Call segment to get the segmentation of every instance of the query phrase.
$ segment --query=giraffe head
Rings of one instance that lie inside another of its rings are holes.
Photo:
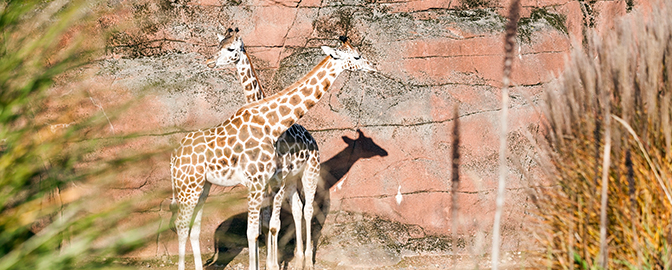
[[[358,136],[355,140],[345,136],[342,136],[343,141],[348,144],[348,148],[351,148],[351,154],[359,159],[360,158],[370,158],[375,156],[379,156],[384,157],[388,155],[388,152],[373,141],[371,137],[366,137],[363,132],[359,129],[357,129]]]
[[[338,37],[344,43],[339,48],[335,49],[331,48],[327,46],[322,46],[323,51],[337,62],[337,64],[340,64],[340,68],[344,70],[361,70],[365,71],[370,72],[376,71],[372,64],[359,53],[356,49],[351,46],[349,42],[345,36]]]
[[[207,60],[206,64],[211,68],[233,64],[237,62],[240,58],[242,53],[244,53],[244,46],[243,42],[241,38],[237,36],[238,28],[233,29],[229,28],[228,29],[225,35],[217,34],[219,40],[219,44],[218,51],[213,58]]]

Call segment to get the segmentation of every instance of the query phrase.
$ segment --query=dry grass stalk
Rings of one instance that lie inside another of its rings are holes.
[[[640,264],[642,255],[638,245],[639,241],[637,230],[637,218],[635,214],[637,207],[636,193],[634,175],[634,170],[632,162],[631,153],[629,149],[626,149],[625,160],[626,174],[628,185],[628,191],[630,202],[630,219],[633,235],[632,234],[634,244],[633,248],[637,251],[637,264],[635,265],[638,270],[642,268],[641,262]]]
[[[602,177],[601,186],[602,184],[600,199],[601,197],[600,208],[600,254],[599,263],[603,270],[607,268],[608,249],[607,244],[607,214],[608,192],[609,174],[611,151],[611,131],[609,107],[610,105],[607,98],[603,98],[604,104],[605,115],[608,115],[605,118],[605,142],[602,166]]]
[[[508,169],[506,161],[506,155],[507,143],[506,145],[508,127],[507,125],[508,117],[509,95],[508,89],[510,82],[510,76],[512,68],[513,56],[513,50],[515,46],[517,27],[518,22],[520,18],[520,0],[513,0],[509,10],[509,17],[506,27],[506,31],[504,43],[505,48],[503,74],[502,99],[502,106],[499,136],[500,143],[499,154],[499,172],[498,187],[496,201],[496,207],[493,228],[492,253],[492,270],[498,269],[499,256],[501,240],[500,231],[501,218],[504,204],[506,179],[508,173]]]
[[[602,36],[592,35],[588,40],[586,53],[580,47],[571,52],[571,59],[563,75],[547,93],[544,104],[547,133],[543,139],[549,146],[545,152],[550,160],[548,164],[554,186],[537,190],[535,194],[539,226],[533,233],[545,251],[539,254],[543,259],[544,266],[551,269],[627,268],[632,269],[672,269],[672,195],[669,188],[672,183],[671,115],[672,79],[672,4],[667,0],[644,18],[642,14],[634,12],[611,31]],[[602,158],[595,154],[600,148],[603,153]],[[619,124],[610,125],[612,118]],[[602,181],[597,181],[599,171]],[[596,211],[599,204],[601,212]]]
[[[452,201],[451,206],[451,218],[452,226],[451,230],[452,234],[451,238],[453,246],[453,269],[457,265],[456,261],[457,239],[457,232],[459,223],[458,218],[458,212],[459,208],[458,203],[458,192],[460,179],[459,172],[460,159],[459,146],[460,142],[459,125],[459,113],[458,106],[457,103],[454,107],[454,114],[455,118],[453,128],[452,154],[451,163],[452,167],[451,192],[451,197]]]

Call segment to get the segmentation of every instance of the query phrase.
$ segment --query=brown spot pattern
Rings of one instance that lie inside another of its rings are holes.
[[[287,116],[291,111],[291,109],[284,105],[281,105],[278,110],[281,116],[282,117]]]

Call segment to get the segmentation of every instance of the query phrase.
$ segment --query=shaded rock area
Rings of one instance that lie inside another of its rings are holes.
[[[216,51],[216,34],[231,26],[238,27],[267,94],[275,93],[301,77],[324,57],[320,45],[337,46],[339,35],[347,35],[365,57],[377,66],[377,73],[343,72],[322,100],[298,122],[315,136],[321,152],[323,182],[318,194],[316,222],[322,223],[315,260],[335,267],[341,262],[351,266],[387,266],[400,264],[405,256],[447,254],[453,251],[451,236],[450,160],[453,120],[459,116],[461,125],[461,182],[457,191],[459,206],[458,253],[469,255],[479,237],[488,237],[492,226],[495,206],[500,93],[503,57],[502,30],[509,1],[477,0],[388,1],[354,0],[337,1],[155,0],[119,1],[122,11],[99,20],[104,29],[126,24],[134,26],[113,31],[106,58],[96,63],[94,78],[86,82],[96,111],[131,100],[140,100],[125,113],[109,121],[116,135],[132,134],[138,142],[127,147],[140,150],[176,146],[185,133],[218,125],[245,103],[234,69],[209,70],[203,63]],[[540,131],[537,103],[545,84],[561,71],[573,41],[580,44],[584,27],[607,28],[616,16],[646,2],[604,1],[589,2],[544,0],[523,2],[522,34],[513,66],[509,128],[509,172],[503,225],[503,246],[505,251],[527,250],[532,244],[524,229],[530,204],[527,190],[542,184],[540,169],[535,166],[535,151],[525,138]],[[110,194],[117,197],[132,193],[164,191],[168,195],[158,198],[128,226],[149,216],[170,219],[169,155],[163,156],[143,172],[125,178]],[[203,253],[214,253],[215,231],[226,221],[244,212],[244,188],[213,187],[204,212],[201,240]],[[134,254],[145,258],[177,255],[177,236],[170,231],[162,233],[155,243]],[[487,239],[478,254],[490,250]],[[589,5],[590,13],[581,13],[582,5]],[[459,106],[459,115],[453,113],[453,106]],[[351,248],[348,240],[359,244]]]
[[[380,218],[358,213],[337,212],[333,221],[335,225],[324,233],[319,241],[317,257],[323,262],[339,266],[362,267],[390,266],[398,264],[404,256],[411,256],[435,254],[448,254],[453,251],[453,242],[449,238],[438,236],[428,236],[420,226],[387,221]]]

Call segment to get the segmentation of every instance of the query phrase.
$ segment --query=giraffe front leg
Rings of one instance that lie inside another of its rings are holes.
[[[319,154],[315,150],[308,162],[302,178],[303,188],[305,200],[305,204],[303,207],[304,213],[303,213],[306,225],[306,244],[304,261],[305,259],[304,269],[313,270],[313,256],[312,233],[312,220],[314,212],[313,205],[318,182],[319,180],[320,164],[318,160]]]
[[[262,190],[261,189],[257,190],[248,192],[248,214],[247,235],[249,255],[249,270],[260,270],[259,261],[259,256],[257,242],[259,234],[259,222],[260,212],[262,200]]]
[[[306,203],[304,207],[304,217],[306,225],[306,244],[304,258],[305,263],[303,269],[307,269],[312,270],[313,268],[313,256],[312,233],[312,228],[313,206],[313,199],[311,198],[309,201],[308,196],[312,197],[314,196],[306,195]]]
[[[284,196],[285,188],[282,184],[278,191],[273,197],[273,201],[271,218],[269,224],[269,231],[267,243],[267,261],[266,268],[272,270],[279,270],[278,257],[278,236],[281,225],[280,217],[280,213]]]
[[[304,262],[303,243],[302,235],[303,233],[302,228],[302,224],[303,220],[302,215],[303,206],[298,191],[296,190],[296,186],[291,189],[291,201],[292,213],[294,221],[295,226],[296,238],[296,247],[294,252],[295,258],[295,269],[299,270],[303,269]]]
[[[203,266],[202,261],[200,249],[200,240],[199,242],[200,234],[201,220],[203,209],[201,208],[197,213],[190,234],[190,240],[194,258],[195,270],[202,270]]]

